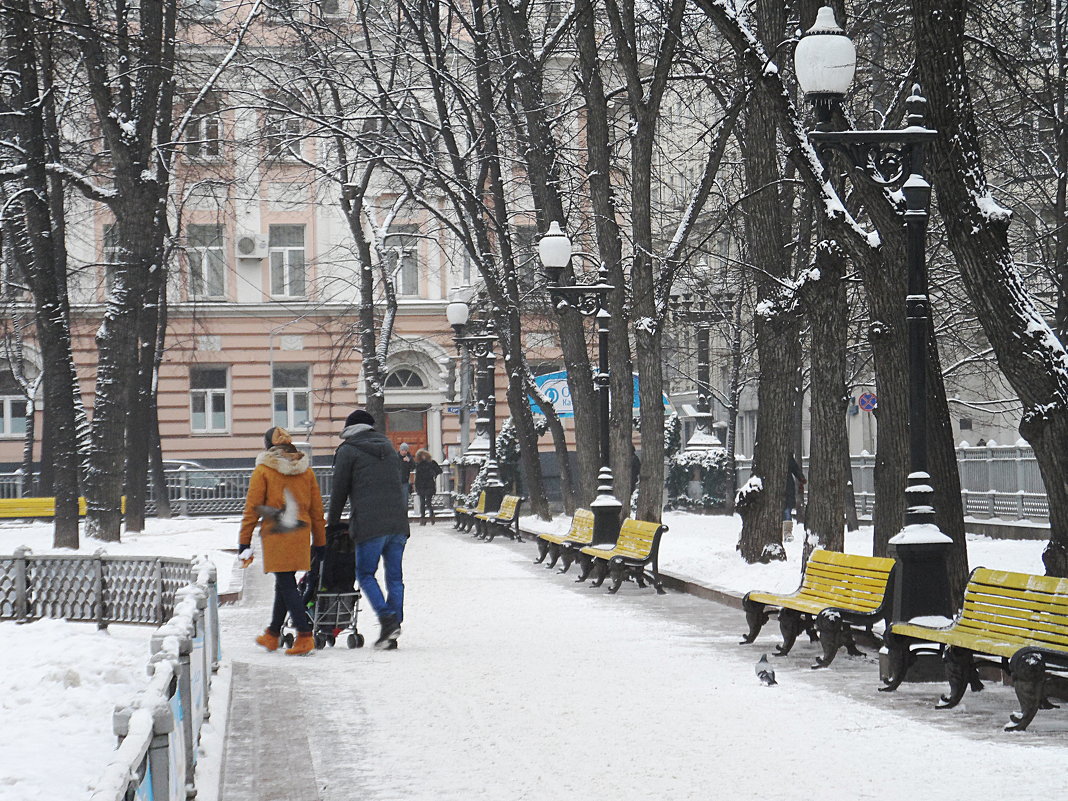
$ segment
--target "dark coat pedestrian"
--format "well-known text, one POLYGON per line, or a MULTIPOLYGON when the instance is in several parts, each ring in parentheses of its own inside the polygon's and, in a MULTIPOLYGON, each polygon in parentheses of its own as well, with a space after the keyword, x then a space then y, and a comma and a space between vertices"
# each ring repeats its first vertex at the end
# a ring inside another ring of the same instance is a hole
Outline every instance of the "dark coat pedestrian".
POLYGON ((436 482, 443 470, 427 450, 421 449, 417 452, 414 471, 415 477, 415 488, 420 500, 420 525, 425 525, 425 520, 428 509, 431 522, 435 519, 432 501, 436 491, 436 482))
POLYGON ((404 589, 402 564, 405 545, 410 534, 401 458, 387 437, 374 429, 374 418, 364 410, 356 410, 348 416, 340 436, 343 441, 335 453, 333 483, 327 519, 329 526, 339 523, 347 499, 350 509, 349 532, 356 546, 356 574, 363 596, 379 617, 382 632, 374 647, 381 650, 395 650, 401 629, 404 589), (384 595, 376 575, 380 561, 384 566, 386 590, 384 595))

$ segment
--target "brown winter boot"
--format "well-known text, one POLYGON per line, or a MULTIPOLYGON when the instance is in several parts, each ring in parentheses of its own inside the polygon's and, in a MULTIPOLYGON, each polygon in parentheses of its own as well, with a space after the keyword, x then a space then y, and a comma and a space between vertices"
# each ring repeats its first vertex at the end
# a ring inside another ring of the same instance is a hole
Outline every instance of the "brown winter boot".
POLYGON ((272 652, 278 649, 280 644, 280 632, 267 628, 263 633, 255 638, 256 644, 264 647, 267 651, 272 652))
POLYGON ((291 648, 286 649, 285 654, 293 656, 300 656, 308 654, 315 650, 315 641, 312 632, 299 632, 291 648))

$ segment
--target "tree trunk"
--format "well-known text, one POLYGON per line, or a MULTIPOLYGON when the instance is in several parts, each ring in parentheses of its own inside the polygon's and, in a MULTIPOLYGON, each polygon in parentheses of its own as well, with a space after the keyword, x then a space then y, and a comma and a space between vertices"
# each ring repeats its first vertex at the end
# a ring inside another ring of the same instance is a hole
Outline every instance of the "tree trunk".
POLYGON ((1062 399, 1068 396, 1068 377, 1064 368, 1068 355, 1041 317, 1021 283, 1008 242, 1009 213, 992 202, 985 174, 963 50, 967 4, 962 0, 912 0, 920 82, 930 101, 928 108, 929 126, 939 131, 929 162, 950 246, 956 258, 967 291, 1004 374, 1025 407, 1019 431, 1032 446, 1048 493, 1051 538, 1042 557, 1048 574, 1068 577, 1068 409, 1062 399))
POLYGON ((154 295, 146 295, 145 301, 138 313, 138 332, 136 350, 136 378, 131 391, 131 403, 126 422, 126 473, 125 530, 132 532, 143 531, 145 522, 151 436, 152 409, 155 389, 156 358, 158 339, 160 288, 156 285, 154 295))
MULTIPOLYGON (((755 490, 755 481, 762 482, 760 490, 746 493, 741 511, 743 522, 738 548, 746 562, 752 563, 786 559, 782 544, 783 496, 788 476, 788 462, 793 446, 794 412, 798 391, 796 379, 801 355, 796 321, 781 309, 781 287, 775 279, 789 275, 790 267, 786 242, 788 228, 779 191, 781 174, 776 123, 772 103, 764 83, 758 83, 751 92, 749 106, 745 112, 741 147, 749 196, 743 205, 751 260, 756 277, 757 303, 770 311, 756 316, 755 333, 759 365, 757 437, 754 449, 750 490, 755 490)), ((779 41, 786 24, 782 2, 759 4, 757 12, 758 35, 765 41, 779 41)))
POLYGON ((58 160, 59 131, 54 112, 55 93, 51 89, 51 37, 36 28, 36 17, 27 0, 15 0, 10 17, 14 35, 10 37, 11 48, 7 54, 9 71, 19 77, 17 103, 23 114, 6 115, 22 150, 26 171, 22 184, 26 191, 18 199, 23 213, 17 236, 8 239, 21 255, 23 269, 29 281, 34 298, 37 334, 45 369, 44 400, 51 454, 52 488, 55 499, 53 547, 77 548, 79 544, 78 488, 80 464, 75 419, 76 382, 71 345, 65 228, 65 191, 60 181, 46 172, 46 163, 58 160))
POLYGON ((820 278, 810 284, 811 294, 805 293, 811 328, 811 430, 808 493, 805 521, 807 532, 806 544, 838 551, 844 551, 844 488, 845 482, 843 453, 848 454, 847 432, 844 423, 847 404, 845 381, 845 350, 847 335, 847 314, 844 279, 845 275, 844 253, 833 242, 825 240, 817 244, 815 263, 820 278))

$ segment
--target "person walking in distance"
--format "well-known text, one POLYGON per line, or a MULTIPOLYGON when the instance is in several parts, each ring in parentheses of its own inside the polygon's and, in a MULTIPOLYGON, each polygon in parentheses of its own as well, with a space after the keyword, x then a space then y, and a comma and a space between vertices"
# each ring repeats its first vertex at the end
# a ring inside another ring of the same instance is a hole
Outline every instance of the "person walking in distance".
POLYGON ((434 511, 432 503, 436 490, 436 478, 441 475, 442 469, 432 457, 429 451, 425 449, 421 449, 417 452, 414 470, 415 478, 415 487, 420 503, 420 524, 425 526, 427 510, 429 510, 431 525, 434 521, 434 511))
POLYGON ((801 469, 792 453, 788 461, 788 470, 784 492, 784 507, 782 527, 783 542, 791 542, 793 538, 793 529, 794 525, 793 514, 796 503, 797 488, 800 487, 803 491, 806 481, 801 469))
POLYGON ((394 649, 401 630, 404 590, 402 564, 404 550, 410 531, 402 479, 404 474, 400 456, 386 436, 374 429, 375 419, 365 410, 357 409, 348 416, 340 436, 343 441, 335 453, 333 482, 327 518, 328 526, 339 523, 346 501, 350 508, 349 533, 355 544, 356 572, 360 589, 381 622, 381 635, 374 645, 378 649, 394 649), (376 576, 380 561, 384 566, 386 593, 383 593, 376 576))
POLYGON ((401 460, 401 471, 402 485, 404 492, 404 500, 406 509, 410 506, 411 486, 411 480, 415 462, 410 452, 410 447, 408 443, 401 443, 399 447, 399 453, 401 460))
POLYGON ((288 655, 303 655, 314 651, 312 625, 299 595, 294 573, 310 569, 312 552, 321 557, 326 543, 323 506, 318 483, 306 456, 292 444, 290 435, 283 428, 273 427, 264 434, 265 451, 256 458, 256 466, 251 476, 239 536, 239 557, 246 568, 253 562, 252 536, 259 520, 265 572, 275 575, 275 594, 270 624, 255 642, 269 651, 278 650, 282 626, 287 612, 298 634, 291 648, 284 651, 288 655))

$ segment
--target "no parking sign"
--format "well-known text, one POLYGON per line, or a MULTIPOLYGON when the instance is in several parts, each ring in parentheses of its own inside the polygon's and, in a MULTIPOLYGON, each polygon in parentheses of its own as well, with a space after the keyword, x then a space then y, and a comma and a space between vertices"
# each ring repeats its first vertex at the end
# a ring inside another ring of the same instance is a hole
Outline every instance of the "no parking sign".
POLYGON ((877 396, 870 392, 865 392, 858 397, 858 405, 861 410, 872 412, 877 408, 878 404, 877 396))

